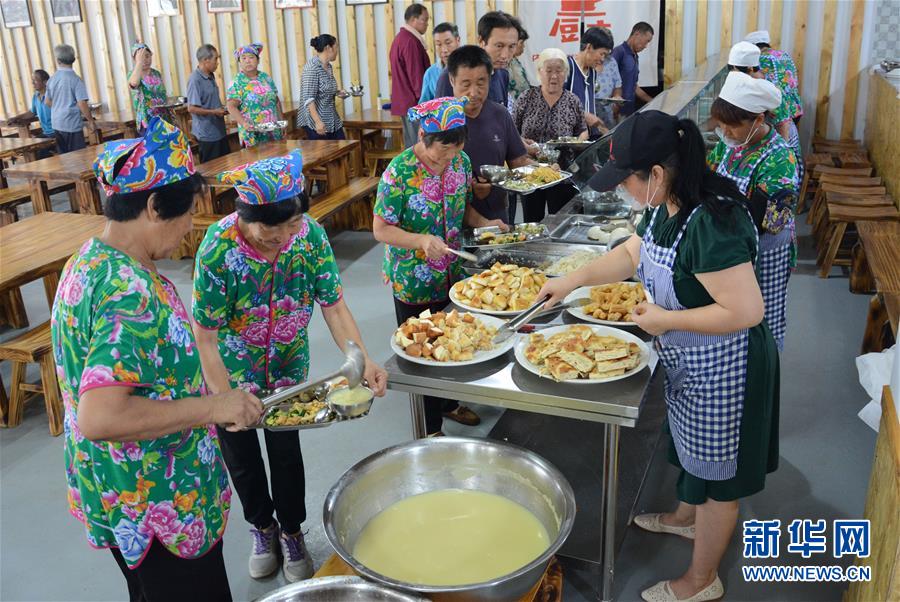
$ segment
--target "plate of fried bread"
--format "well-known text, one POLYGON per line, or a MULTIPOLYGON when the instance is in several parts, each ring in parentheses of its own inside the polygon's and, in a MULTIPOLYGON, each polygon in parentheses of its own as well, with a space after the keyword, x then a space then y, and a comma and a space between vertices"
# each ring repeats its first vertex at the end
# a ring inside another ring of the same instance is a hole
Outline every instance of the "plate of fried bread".
POLYGON ((577 324, 551 327, 527 336, 520 337, 515 348, 515 359, 527 370, 539 376, 559 381, 582 384, 610 382, 628 377, 641 371, 649 362, 649 349, 646 343, 631 333, 607 326, 577 324))
POLYGON ((391 339, 391 349, 400 357, 415 363, 431 366, 463 366, 487 361, 505 354, 515 343, 517 337, 512 337, 499 345, 493 345, 492 340, 500 326, 504 325, 504 320, 491 316, 460 312, 455 309, 448 312, 423 312, 417 317, 410 318, 396 330, 391 339))
POLYGON ((543 273, 532 268, 496 262, 489 269, 454 284, 450 291, 450 300, 466 310, 500 316, 511 316, 519 314, 537 301, 537 294, 548 279, 543 273))
POLYGON ((578 319, 597 324, 617 326, 637 326, 632 320, 631 313, 633 308, 644 301, 653 303, 652 297, 640 282, 625 281, 590 287, 580 287, 565 297, 564 304, 580 299, 591 299, 586 305, 566 308, 568 312, 578 319))

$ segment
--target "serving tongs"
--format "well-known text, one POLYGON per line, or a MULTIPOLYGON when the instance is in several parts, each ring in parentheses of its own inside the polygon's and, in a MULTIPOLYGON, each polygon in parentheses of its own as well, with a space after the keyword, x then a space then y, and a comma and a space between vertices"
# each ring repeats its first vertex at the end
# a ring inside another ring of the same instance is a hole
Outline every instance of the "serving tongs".
POLYGON ((365 355, 359 346, 351 341, 347 341, 345 348, 345 360, 341 367, 332 373, 311 382, 309 381, 281 389, 274 393, 261 399, 264 413, 273 407, 305 391, 313 390, 339 377, 344 377, 348 382, 350 388, 355 388, 361 383, 365 367, 365 355))
POLYGON ((492 344, 499 345, 509 339, 520 328, 536 315, 540 313, 545 303, 550 299, 550 295, 545 295, 530 307, 511 319, 500 327, 497 331, 492 340, 492 344))

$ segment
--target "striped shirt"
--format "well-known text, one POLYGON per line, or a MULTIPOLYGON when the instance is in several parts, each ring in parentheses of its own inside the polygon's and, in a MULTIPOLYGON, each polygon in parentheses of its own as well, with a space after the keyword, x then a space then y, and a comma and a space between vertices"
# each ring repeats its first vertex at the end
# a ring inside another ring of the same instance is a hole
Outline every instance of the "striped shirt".
POLYGON ((313 56, 306 63, 303 70, 301 80, 301 98, 303 105, 297 114, 297 127, 306 127, 315 130, 316 126, 309 112, 309 105, 315 103, 316 110, 328 133, 333 133, 344 126, 336 110, 335 101, 335 96, 338 90, 338 86, 330 66, 326 68, 317 56, 313 56))

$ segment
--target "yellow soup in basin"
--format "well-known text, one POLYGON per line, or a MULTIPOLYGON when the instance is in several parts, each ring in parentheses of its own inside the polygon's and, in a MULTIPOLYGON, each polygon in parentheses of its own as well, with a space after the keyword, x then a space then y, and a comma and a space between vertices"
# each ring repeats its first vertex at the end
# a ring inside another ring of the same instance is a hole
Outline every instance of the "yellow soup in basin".
POLYGON ((353 549, 353 556, 370 569, 397 580, 422 585, 464 585, 482 582, 506 575, 524 566, 545 552, 551 543, 548 534, 542 523, 526 508, 501 496, 484 492, 456 489, 446 489, 413 496, 395 503, 371 519, 361 532, 353 549))

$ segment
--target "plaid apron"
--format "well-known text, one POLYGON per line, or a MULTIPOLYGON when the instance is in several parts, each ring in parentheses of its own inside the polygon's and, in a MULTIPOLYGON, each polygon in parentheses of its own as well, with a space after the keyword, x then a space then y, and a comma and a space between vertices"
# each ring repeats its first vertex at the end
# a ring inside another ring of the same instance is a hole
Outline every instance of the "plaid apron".
MULTIPOLYGON (((793 221, 776 235, 765 231, 759 238, 759 254, 757 262, 757 274, 765 308, 765 319, 775 339, 779 351, 783 351, 786 328, 786 305, 787 287, 791 269, 795 225, 793 221)), ((733 151, 730 147, 716 169, 718 174, 731 179, 743 194, 748 196, 750 182, 757 168, 778 146, 787 144, 777 136, 749 168, 746 176, 738 176, 729 172, 726 166, 733 151)))
MULTIPOLYGON (((690 474, 706 480, 725 480, 735 477, 746 382, 749 336, 745 329, 725 335, 710 335, 684 331, 669 331, 657 337, 655 345, 666 372, 665 393, 669 426, 681 466, 690 474)), ((671 248, 662 247, 655 242, 652 231, 660 206, 654 212, 644 234, 637 276, 653 297, 656 304, 668 310, 685 310, 678 300, 674 289, 673 268, 679 244, 691 220, 699 208, 694 209, 679 232, 671 248)))

